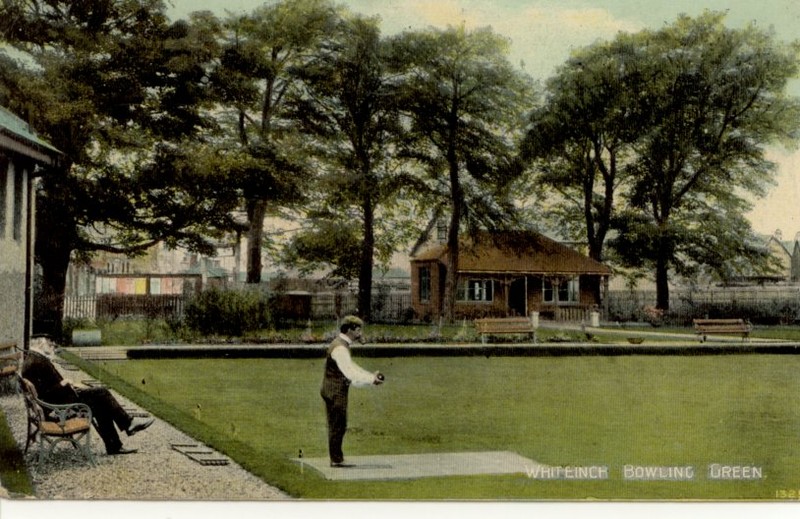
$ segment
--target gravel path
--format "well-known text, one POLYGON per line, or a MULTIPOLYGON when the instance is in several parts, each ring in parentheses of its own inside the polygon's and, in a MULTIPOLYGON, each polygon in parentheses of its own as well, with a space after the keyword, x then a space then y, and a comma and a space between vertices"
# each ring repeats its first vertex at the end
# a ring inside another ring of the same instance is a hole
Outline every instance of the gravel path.
MULTIPOLYGON (((242 468, 231 460, 228 465, 202 465, 173 449, 171 444, 199 443, 158 418, 149 429, 129 438, 122 432, 121 437, 125 447, 139 449, 135 454, 108 456, 96 431, 92 430, 92 447, 96 463, 93 467, 77 456, 73 449, 60 445, 41 471, 33 459, 34 446, 28 451, 27 462, 34 482, 36 498, 43 499, 74 500, 92 499, 113 500, 214 500, 218 501, 253 500, 277 500, 290 499, 287 495, 265 483, 242 468)), ((22 394, 0 396, 0 409, 4 412, 18 444, 24 447, 27 421, 22 394)), ((60 370, 70 380, 84 380, 89 378, 81 372, 60 370)), ((133 403, 115 394, 125 408, 137 408, 133 403)))

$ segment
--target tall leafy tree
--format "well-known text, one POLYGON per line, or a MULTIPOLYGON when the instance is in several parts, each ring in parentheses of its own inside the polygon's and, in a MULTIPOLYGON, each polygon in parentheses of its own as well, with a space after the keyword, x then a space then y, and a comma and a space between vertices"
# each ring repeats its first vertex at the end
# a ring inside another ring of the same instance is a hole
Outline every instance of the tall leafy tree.
POLYGON ((446 278, 443 317, 449 321, 453 320, 457 289, 457 268, 459 256, 459 237, 464 228, 492 227, 510 218, 511 210, 506 189, 519 171, 514 155, 522 125, 522 116, 533 107, 532 84, 529 78, 512 66, 507 59, 508 41, 487 28, 468 31, 462 27, 451 27, 445 30, 429 30, 403 33, 393 40, 397 70, 403 74, 402 108, 409 118, 410 128, 409 154, 424 164, 430 176, 430 191, 445 195, 440 204, 446 204, 450 214, 447 242, 449 252, 446 278))
POLYGON ((549 198, 547 210, 566 237, 587 241, 589 257, 602 262, 605 241, 611 229, 617 191, 624 187, 631 174, 626 169, 634 152, 633 146, 641 128, 649 118, 643 72, 637 68, 639 61, 634 57, 639 49, 629 37, 621 37, 614 42, 598 44, 576 52, 547 83, 547 97, 542 107, 532 112, 531 123, 522 146, 522 158, 535 163, 532 169, 538 189, 551 189, 558 196, 549 198))
POLYGON ((765 155, 766 146, 780 141, 789 142, 795 138, 800 120, 800 103, 786 93, 787 81, 798 72, 798 43, 781 44, 771 34, 752 25, 742 29, 727 29, 722 14, 708 12, 696 18, 682 16, 674 23, 657 31, 644 31, 632 37, 641 49, 637 56, 639 70, 647 70, 644 100, 652 118, 640 128, 633 171, 635 178, 629 196, 630 207, 635 210, 626 221, 626 232, 619 235, 614 244, 627 258, 654 267, 657 290, 657 306, 664 310, 669 308, 669 274, 672 268, 678 272, 700 261, 724 266, 723 258, 741 254, 755 255, 745 238, 751 234, 749 225, 741 216, 749 206, 744 197, 748 193, 762 194, 775 168, 765 155))
POLYGON ((382 244, 383 257, 390 255, 402 233, 383 225, 384 232, 380 243, 376 234, 380 229, 375 217, 386 218, 388 211, 382 207, 394 204, 401 181, 392 168, 398 140, 402 133, 397 106, 396 88, 386 66, 386 45, 381 39, 377 20, 347 15, 302 70, 297 71, 305 86, 292 104, 296 117, 317 141, 317 155, 327 166, 328 178, 322 179, 323 193, 315 210, 315 219, 322 227, 300 235, 290 251, 294 253, 305 251, 309 260, 328 258, 328 263, 336 265, 340 273, 357 272, 359 313, 366 319, 370 318, 373 270, 377 245, 382 244), (339 243, 330 241, 331 231, 339 229, 334 235, 347 237, 346 229, 356 225, 360 237, 356 262, 349 261, 353 254, 345 251, 350 241, 343 238, 339 243))
POLYGON ((303 166, 303 151, 300 138, 293 130, 295 125, 286 112, 286 101, 299 84, 294 71, 303 67, 320 44, 334 28, 338 18, 336 10, 328 0, 284 0, 265 5, 244 16, 231 17, 226 21, 221 59, 212 76, 212 82, 219 97, 218 117, 235 137, 241 150, 252 158, 251 167, 245 169, 238 181, 243 194, 248 222, 247 241, 247 283, 259 283, 261 278, 264 239, 263 226, 270 209, 296 202, 302 198, 301 187, 307 170, 303 166))
POLYGON ((162 2, 154 0, 120 0, 70 1, 6 0, 0 8, 0 38, 17 50, 15 54, 3 53, 0 79, 5 104, 31 120, 36 129, 64 153, 58 165, 46 172, 40 185, 36 256, 42 268, 43 295, 36 302, 55 301, 39 314, 58 334, 66 270, 73 254, 84 255, 100 250, 134 254, 161 240, 202 250, 208 247, 205 235, 215 228, 227 228, 229 205, 199 200, 207 195, 194 179, 175 174, 175 155, 182 147, 176 145, 206 125, 198 110, 205 97, 205 63, 212 54, 201 34, 193 33, 187 23, 168 24, 162 2))

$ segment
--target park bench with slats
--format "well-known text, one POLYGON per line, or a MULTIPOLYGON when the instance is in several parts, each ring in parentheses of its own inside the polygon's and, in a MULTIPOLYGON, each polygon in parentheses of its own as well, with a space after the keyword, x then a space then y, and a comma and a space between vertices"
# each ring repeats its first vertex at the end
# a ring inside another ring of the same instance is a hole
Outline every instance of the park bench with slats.
POLYGON ((740 335, 743 341, 749 338, 752 327, 750 323, 743 319, 693 319, 695 333, 699 335, 702 343, 706 341, 708 335, 716 334, 721 335, 740 335))
POLYGON ((486 339, 488 335, 509 334, 524 334, 528 335, 536 332, 531 321, 525 317, 511 317, 509 318, 486 318, 476 319, 474 322, 476 329, 481 338, 483 343, 486 343, 486 339))
POLYGON ((17 385, 15 376, 20 368, 22 360, 22 352, 16 349, 16 343, 0 343, 0 390, 5 390, 9 388, 16 389, 17 385))
POLYGON ((24 398, 28 420, 27 425, 27 438, 25 448, 25 454, 31 445, 38 444, 38 449, 36 455, 39 467, 43 467, 57 446, 62 443, 69 444, 82 454, 91 465, 95 464, 91 446, 92 413, 88 405, 82 403, 60 404, 47 403, 39 399, 37 391, 33 383, 19 375, 18 380, 24 398))

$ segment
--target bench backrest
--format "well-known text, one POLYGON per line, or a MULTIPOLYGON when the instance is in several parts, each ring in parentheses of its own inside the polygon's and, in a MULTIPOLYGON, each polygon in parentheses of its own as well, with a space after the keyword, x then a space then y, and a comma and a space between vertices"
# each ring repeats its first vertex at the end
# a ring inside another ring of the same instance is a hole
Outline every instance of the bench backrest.
POLYGON ((518 330, 525 331, 533 330, 533 325, 529 319, 525 317, 513 317, 511 318, 485 318, 477 319, 473 322, 479 332, 504 331, 514 331, 518 330))
POLYGON ((706 326, 710 325, 711 326, 718 325, 722 326, 729 325, 745 325, 746 323, 744 319, 694 319, 693 322, 696 325, 706 326))
POLYGON ((29 421, 39 427, 40 424, 45 421, 44 411, 38 402, 38 396, 37 391, 32 382, 25 378, 20 376, 19 379, 20 385, 23 395, 25 401, 28 418, 29 421))

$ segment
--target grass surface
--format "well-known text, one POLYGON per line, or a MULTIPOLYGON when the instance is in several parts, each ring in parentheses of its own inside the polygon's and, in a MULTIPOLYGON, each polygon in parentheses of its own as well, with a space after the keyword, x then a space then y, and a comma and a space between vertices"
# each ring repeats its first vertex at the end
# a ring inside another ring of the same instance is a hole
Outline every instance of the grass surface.
POLYGON ((24 460, 23 455, 18 446, 8 425, 5 414, 0 411, 0 481, 5 489, 12 495, 32 496, 34 493, 32 482, 24 460))
POLYGON ((104 374, 94 369, 93 376, 104 379, 161 418, 229 455, 258 476, 297 497, 331 499, 775 499, 781 491, 800 490, 800 418, 798 369, 800 360, 793 356, 759 355, 687 357, 667 356, 496 358, 405 358, 361 359, 361 365, 387 373, 387 382, 383 387, 351 390, 349 434, 345 438, 345 454, 355 455, 510 450, 547 465, 608 465, 611 478, 603 481, 547 481, 520 475, 427 478, 413 481, 331 482, 288 461, 302 449, 306 457, 327 456, 323 405, 318 393, 322 369, 322 360, 149 360, 103 363, 104 374), (694 466, 695 481, 625 481, 621 470, 627 465, 694 466), (717 481, 707 479, 709 463, 760 466, 765 478, 755 481, 717 481))

